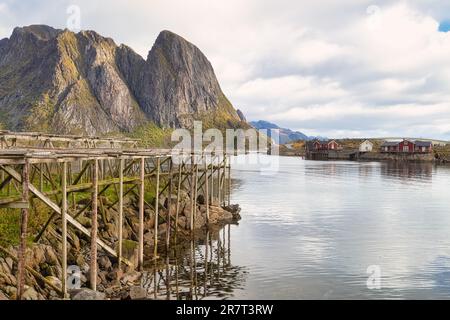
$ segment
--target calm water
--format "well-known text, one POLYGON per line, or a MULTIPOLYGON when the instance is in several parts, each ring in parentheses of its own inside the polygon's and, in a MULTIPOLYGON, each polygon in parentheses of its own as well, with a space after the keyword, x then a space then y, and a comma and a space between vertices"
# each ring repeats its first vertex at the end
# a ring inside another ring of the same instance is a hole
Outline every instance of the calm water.
POLYGON ((175 262, 184 266, 183 270, 177 269, 178 277, 191 289, 191 298, 296 299, 419 298, 450 298, 450 167, 427 164, 412 164, 303 161, 299 158, 279 158, 279 172, 273 175, 262 175, 254 166, 240 165, 234 167, 232 202, 242 206, 242 219, 238 226, 228 226, 216 233, 208 234, 208 240, 195 240, 191 252, 175 262), (381 272, 381 288, 369 290, 367 286, 368 266, 377 266, 381 272))

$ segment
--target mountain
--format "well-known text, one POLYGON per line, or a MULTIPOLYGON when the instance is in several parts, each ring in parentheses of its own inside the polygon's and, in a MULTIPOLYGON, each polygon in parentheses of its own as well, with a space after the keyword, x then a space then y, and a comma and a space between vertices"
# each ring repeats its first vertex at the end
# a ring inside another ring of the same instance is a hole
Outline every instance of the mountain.
POLYGON ((115 132, 130 132, 147 123, 151 123, 163 128, 192 127, 194 120, 204 120, 204 127, 247 127, 222 91, 215 75, 212 65, 198 48, 181 37, 169 31, 161 31, 146 60, 125 45, 118 46, 112 39, 104 37, 93 31, 83 31, 76 33, 43 25, 33 25, 27 27, 15 28, 10 38, 0 40, 0 121, 6 129, 49 132, 63 134, 79 134, 102 135, 115 132))
MULTIPOLYGON (((258 121, 249 122, 254 128, 259 130, 262 129, 270 130, 271 129, 277 129, 279 130, 279 134, 280 144, 284 144, 299 140, 310 140, 314 138, 310 137, 309 137, 302 133, 297 131, 293 131, 289 129, 283 128, 281 128, 277 125, 266 121, 260 120, 258 121)), ((269 138, 271 136, 270 131, 268 131, 269 138)))

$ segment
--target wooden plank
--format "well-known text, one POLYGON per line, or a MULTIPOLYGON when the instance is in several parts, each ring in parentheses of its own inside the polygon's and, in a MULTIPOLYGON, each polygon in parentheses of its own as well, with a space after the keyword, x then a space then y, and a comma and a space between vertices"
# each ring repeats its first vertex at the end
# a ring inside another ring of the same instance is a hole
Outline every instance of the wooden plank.
POLYGON ((15 201, 17 202, 12 202, 5 204, 0 204, 0 208, 19 209, 30 209, 30 207, 29 202, 19 201, 15 201))
MULTIPOLYGON (((54 211, 61 215, 61 210, 57 204, 56 204, 47 197, 31 184, 29 184, 29 189, 37 198, 43 202, 54 211)), ((69 215, 67 215, 67 221, 73 226, 79 230, 84 234, 90 238, 90 231, 69 215)), ((114 257, 118 257, 116 251, 111 248, 104 242, 100 239, 97 239, 97 244, 108 253, 114 257)), ((9 167, 4 167, 7 172, 16 180, 19 182, 22 182, 22 179, 19 173, 13 169, 9 167)), ((132 265, 132 263, 122 257, 122 261, 128 265, 132 265)))

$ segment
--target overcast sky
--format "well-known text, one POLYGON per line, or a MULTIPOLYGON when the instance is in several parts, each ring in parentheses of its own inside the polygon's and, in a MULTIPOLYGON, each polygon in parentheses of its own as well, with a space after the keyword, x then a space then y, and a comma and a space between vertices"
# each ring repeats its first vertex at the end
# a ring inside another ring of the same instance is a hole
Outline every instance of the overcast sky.
POLYGON ((300 1, 296 0, 232 0, 222 1, 200 0, 145 0, 113 1, 75 0, 71 1, 29 0, 0 0, 0 38, 9 37, 14 27, 32 24, 47 24, 64 29, 70 21, 67 9, 72 5, 78 5, 81 11, 81 29, 92 29, 121 43, 127 44, 145 57, 160 31, 167 29, 179 34, 198 46, 211 61, 224 91, 236 108, 242 109, 249 120, 266 120, 313 135, 325 135, 329 137, 388 136, 428 137, 450 139, 450 31, 450 1, 426 0, 395 1, 335 0, 300 1))

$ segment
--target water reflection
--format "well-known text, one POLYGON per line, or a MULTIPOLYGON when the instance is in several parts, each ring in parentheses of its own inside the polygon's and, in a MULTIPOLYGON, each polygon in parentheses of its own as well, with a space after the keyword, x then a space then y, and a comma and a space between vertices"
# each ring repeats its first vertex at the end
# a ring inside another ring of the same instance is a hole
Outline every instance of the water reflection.
POLYGON ((295 158, 281 158, 278 175, 264 176, 242 167, 234 171, 234 178, 240 180, 233 192, 233 201, 241 204, 243 220, 233 233, 232 243, 235 242, 232 258, 234 263, 247 266, 249 272, 246 279, 244 290, 237 292, 240 298, 259 299, 277 298, 281 299, 406 298, 450 298, 450 282, 444 278, 450 274, 450 200, 449 194, 450 167, 434 165, 430 163, 305 161, 295 158), (367 268, 374 265, 381 268, 381 290, 370 290, 367 286, 367 268))
POLYGON ((225 299, 232 298, 236 290, 243 290, 247 273, 246 268, 231 264, 231 225, 227 225, 219 229, 208 230, 196 232, 188 242, 169 249, 162 265, 155 261, 152 269, 150 283, 146 286, 154 299, 200 300, 205 299, 225 299))
POLYGON ((386 162, 381 164, 380 169, 381 175, 389 177, 397 178, 404 181, 413 179, 414 180, 419 179, 423 181, 429 180, 428 181, 432 180, 433 170, 436 166, 432 163, 424 162, 413 162, 409 163, 399 162, 386 162))

